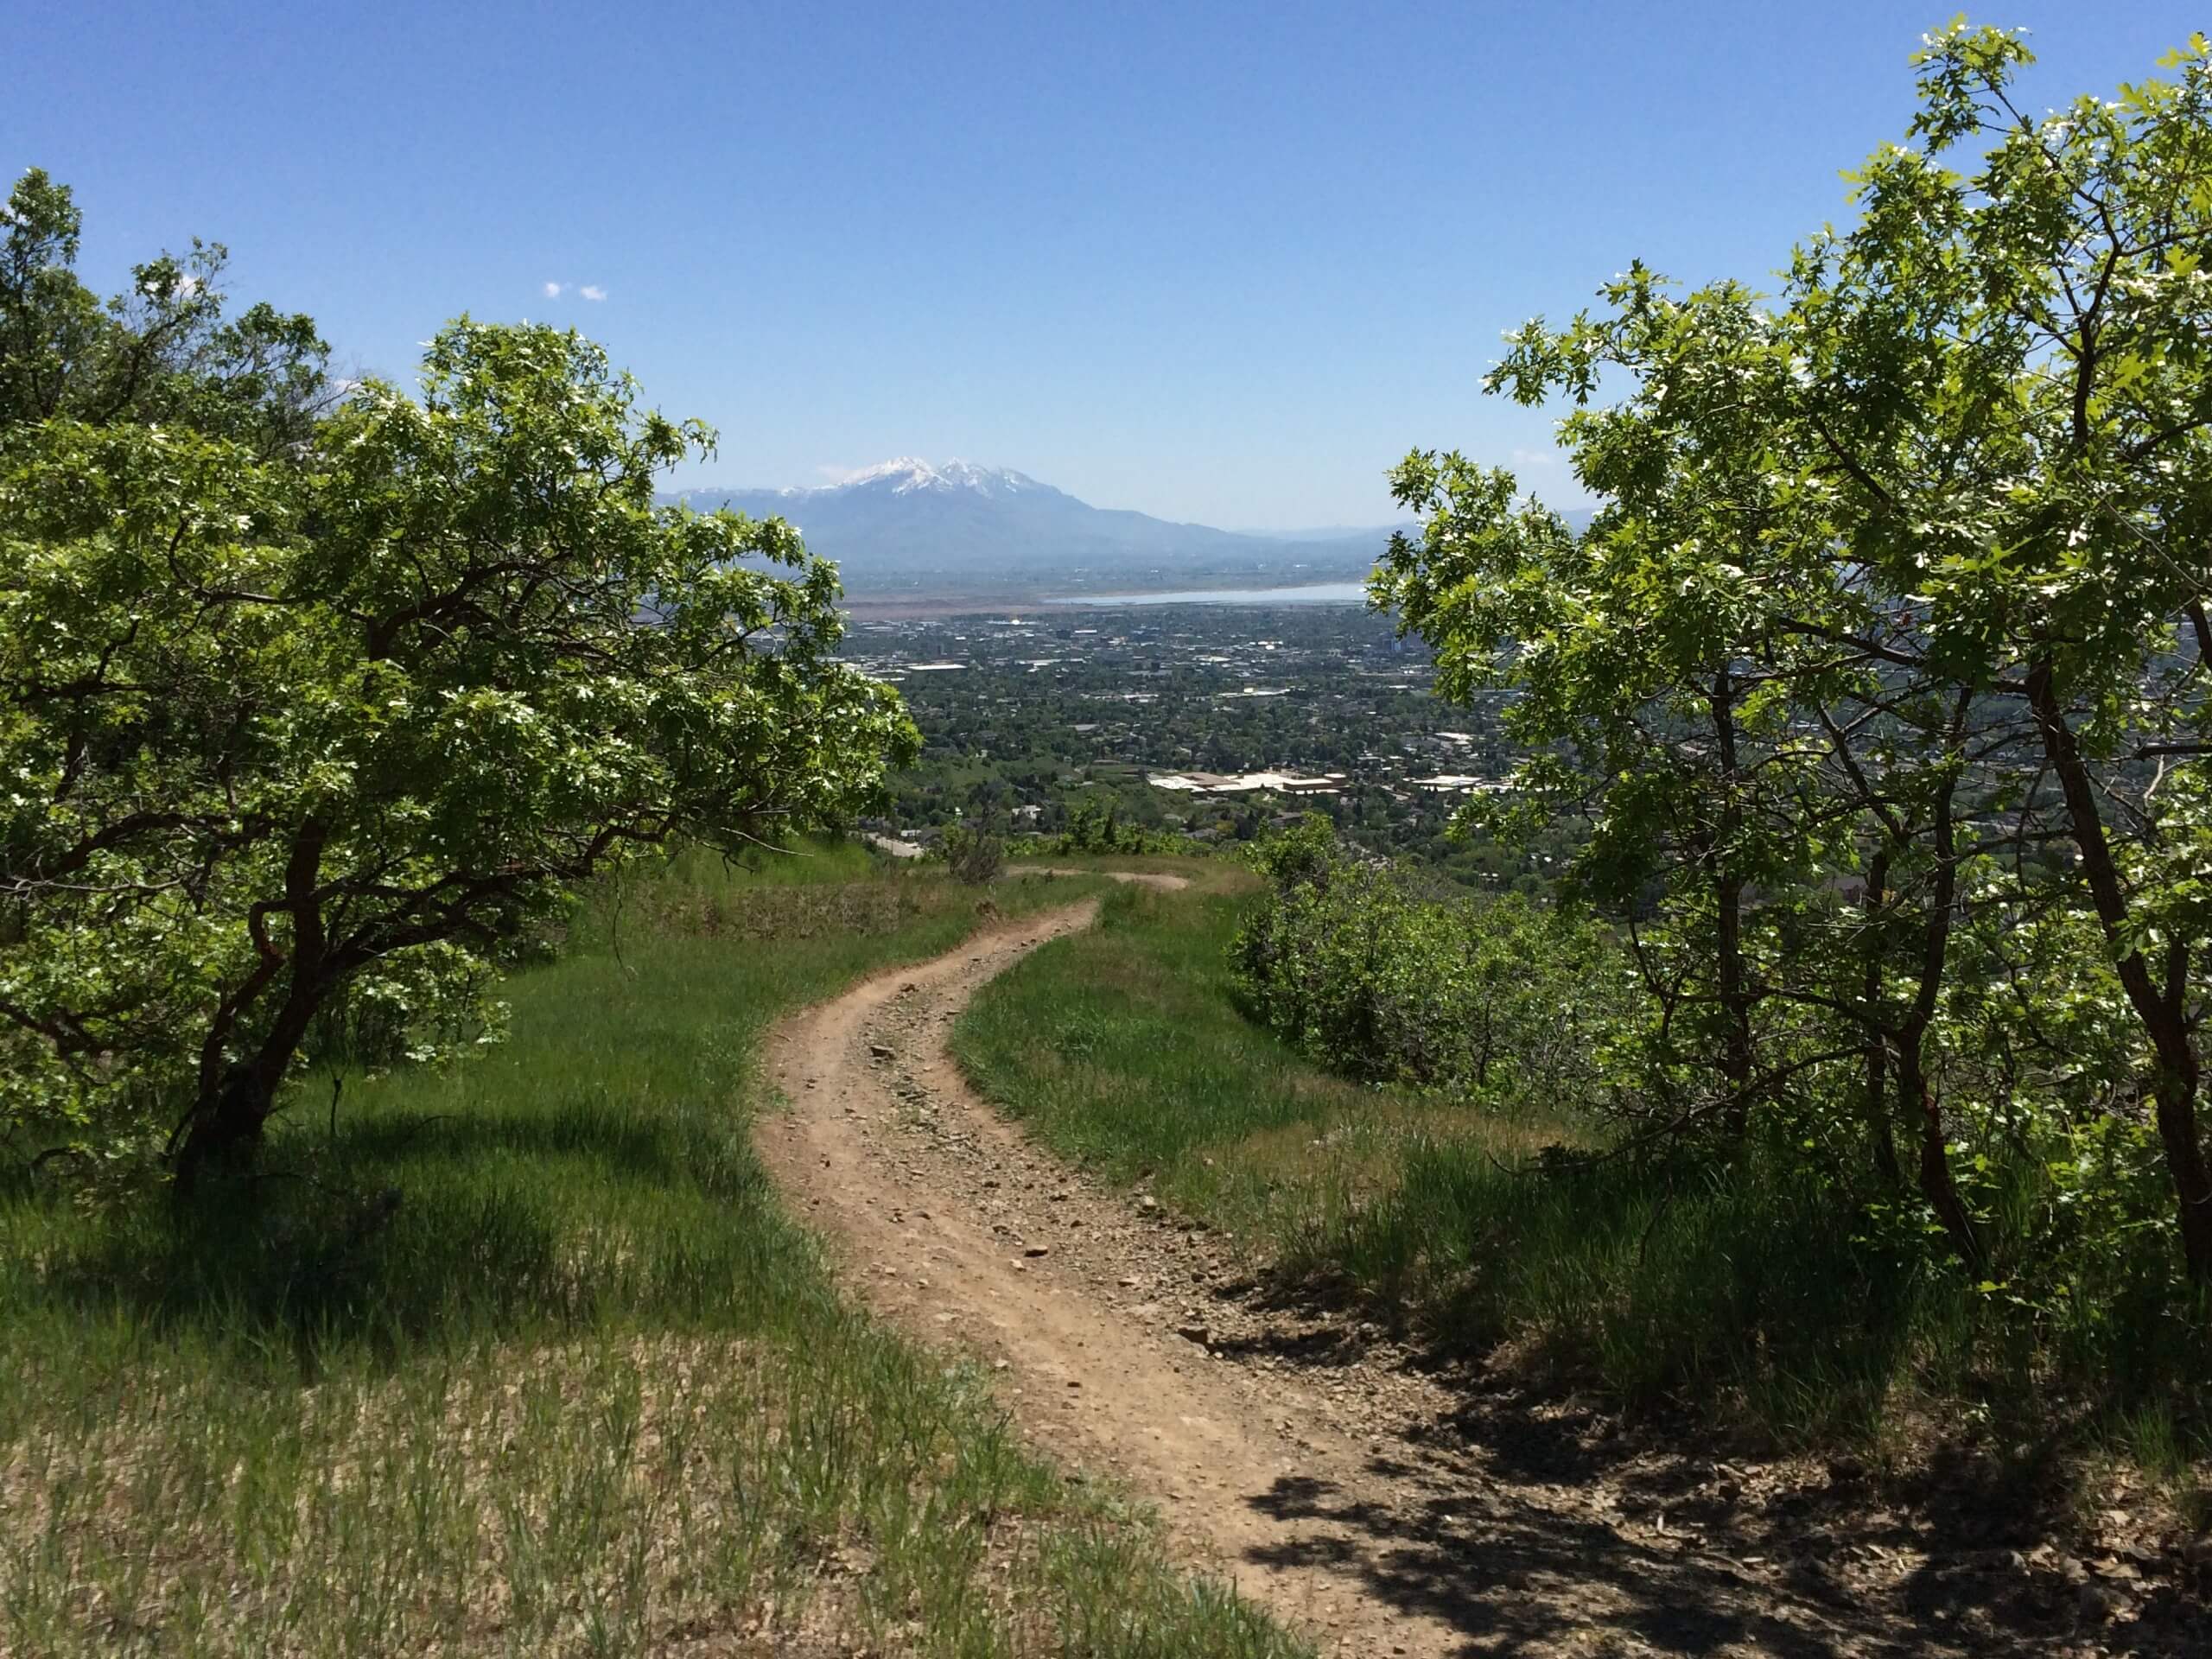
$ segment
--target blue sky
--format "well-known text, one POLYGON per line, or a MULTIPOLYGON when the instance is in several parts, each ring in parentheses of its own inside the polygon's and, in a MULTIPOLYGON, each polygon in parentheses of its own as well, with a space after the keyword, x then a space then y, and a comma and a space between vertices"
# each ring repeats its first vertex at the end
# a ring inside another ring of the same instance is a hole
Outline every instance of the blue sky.
MULTIPOLYGON (((1410 447, 1453 448, 1522 468, 1535 489, 1568 500, 1547 416, 1479 395, 1502 330, 1534 314, 1567 315, 1633 257, 1682 278, 1764 277, 1799 236, 1846 212, 1840 172, 1903 130, 1912 104, 1907 54, 1956 0, 1808 4, 1570 3, 1413 7, 1251 5, 148 6, 0 0, 11 61, 0 107, 0 171, 41 164, 79 193, 89 279, 112 288, 130 261, 200 234, 231 245, 236 292, 313 312, 345 363, 410 381, 418 344, 453 314, 570 322, 605 342, 661 407, 720 427, 721 454, 683 481, 804 485, 899 453, 1010 465, 1100 504, 1244 528, 1375 523, 1392 516, 1382 474, 1410 447)), ((2202 21, 2201 7, 2157 0, 2016 0, 1976 18, 2029 28, 2041 61, 2025 92, 2037 106, 2139 77, 2202 21)))

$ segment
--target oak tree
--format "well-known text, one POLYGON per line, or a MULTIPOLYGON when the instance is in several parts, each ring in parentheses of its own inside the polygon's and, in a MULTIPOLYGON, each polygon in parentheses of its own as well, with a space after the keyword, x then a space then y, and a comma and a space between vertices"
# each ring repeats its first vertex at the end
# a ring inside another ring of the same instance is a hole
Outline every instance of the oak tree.
POLYGON ((840 661, 837 576, 785 524, 655 505, 655 480, 712 444, 708 430, 652 412, 597 346, 569 332, 458 321, 429 344, 416 393, 372 380, 302 418, 316 391, 312 355, 270 346, 266 318, 225 334, 207 288, 160 276, 144 299, 86 314, 64 283, 44 282, 45 321, 7 317, 10 423, 0 428, 0 1106, 10 1122, 57 1123, 87 1141, 166 1126, 182 1179, 258 1140, 315 1023, 352 1000, 373 999, 424 1036, 479 992, 500 944, 588 880, 646 851, 686 842, 734 851, 848 814, 915 744, 896 695, 840 661))

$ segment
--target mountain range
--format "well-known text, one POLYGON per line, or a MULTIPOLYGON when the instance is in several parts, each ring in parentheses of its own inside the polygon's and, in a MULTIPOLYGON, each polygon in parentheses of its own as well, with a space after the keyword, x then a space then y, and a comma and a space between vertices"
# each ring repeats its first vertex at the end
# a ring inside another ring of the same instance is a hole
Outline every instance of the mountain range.
POLYGON ((1098 508, 1019 472, 954 461, 938 466, 904 456, 871 467, 834 485, 803 489, 695 488, 671 498, 702 511, 728 506, 756 518, 779 516, 798 527, 811 550, 838 561, 849 595, 859 598, 925 597, 935 592, 973 594, 1143 590, 1198 585, 1255 586, 1363 576, 1387 546, 1390 529, 1247 533, 1167 521, 1132 511, 1098 508))

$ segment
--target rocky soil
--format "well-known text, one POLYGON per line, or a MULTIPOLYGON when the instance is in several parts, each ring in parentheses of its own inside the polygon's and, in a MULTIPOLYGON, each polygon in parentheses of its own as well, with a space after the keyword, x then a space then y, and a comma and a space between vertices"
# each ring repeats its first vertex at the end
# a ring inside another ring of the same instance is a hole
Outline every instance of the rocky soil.
POLYGON ((1107 1479, 1156 1504, 1179 1550, 1306 1631, 1326 1654, 1778 1656, 2212 1654, 2202 1562, 2147 1529, 2125 1490, 2056 1528, 2032 1478, 1940 1459, 1911 1479, 1880 1478, 1853 1459, 1777 1459, 1713 1444, 1710 1432, 1630 1427, 1573 1394, 1541 1398, 1522 1375, 1437 1361, 1362 1317, 1267 1287, 1226 1240, 1137 1193, 1095 1185, 1034 1146, 975 1096, 946 1051, 946 1030, 976 988, 1040 944, 1091 922, 1095 903, 1001 925, 933 963, 881 976, 784 1023, 770 1048, 771 1077, 791 1108, 762 1122, 759 1144, 794 1205, 827 1236, 855 1294, 910 1332, 964 1349, 997 1373, 1002 1402, 1073 1479, 1107 1479))

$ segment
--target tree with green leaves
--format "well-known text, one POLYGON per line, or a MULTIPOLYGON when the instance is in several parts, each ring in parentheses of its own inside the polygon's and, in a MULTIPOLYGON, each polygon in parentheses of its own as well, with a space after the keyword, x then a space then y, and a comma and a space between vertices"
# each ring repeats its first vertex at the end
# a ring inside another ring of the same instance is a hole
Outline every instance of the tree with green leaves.
POLYGON ((1489 386, 1527 403, 1570 399, 1562 432, 1581 482, 1605 504, 1580 537, 1501 473, 1419 452, 1397 472, 1398 498, 1426 518, 1421 538, 1400 537, 1373 582, 1373 597, 1434 646, 1445 692, 1510 689, 1529 810, 1586 810, 1593 825, 1571 885, 1618 905, 1636 893, 1657 918, 1639 956, 1688 1020, 1661 1075, 1707 1071, 1696 1116, 1724 1117, 1738 1100, 1787 1116, 1795 1145, 1848 1093, 1862 1102, 1878 1169, 1898 1121, 1913 1135, 1923 1197, 1961 1256, 1980 1264, 1984 1242, 1952 1169, 1960 1112, 2005 1113, 1955 1061, 1954 944, 1968 930, 1977 974, 2016 970, 2053 1000, 2114 995, 2138 1032, 2132 1077, 2099 1109, 2148 1130, 2166 1167, 2182 1259, 2197 1282, 2212 1282, 2212 1185, 2198 1115, 2212 946, 2212 50, 2200 36, 2167 60, 2171 75, 2031 117, 2012 98, 2027 53, 2016 35, 1955 23, 1917 55, 1922 105, 1907 143, 1884 148, 1855 178, 1858 223, 1801 246, 1771 298, 1728 282, 1684 293, 1639 266, 1604 290, 1605 312, 1520 330, 1489 386), (1999 916, 2018 941, 2094 936, 2113 965, 2063 988, 2048 976, 2073 950, 2007 961, 1999 916))
POLYGON ((1601 1087, 1598 1054, 1627 1013, 1626 960, 1601 928, 1513 894, 1478 898, 1404 865, 1389 865, 1351 850, 1325 815, 1311 813, 1252 845, 1248 860, 1268 891, 1245 915, 1229 954, 1250 1012, 1315 1060, 1366 1080, 1471 1093, 1504 1103, 1557 1104, 1601 1087))
POLYGON ((2177 74, 2032 118, 2015 105, 2010 86, 2030 56, 2017 35, 1954 25, 1923 54, 1922 151, 1897 147, 1874 158, 1859 181, 1866 219, 1849 236, 1813 244, 1792 276, 1808 319, 1808 426, 1839 478, 1841 524, 1874 580, 1924 612, 1925 654, 1950 682, 2025 705, 2044 779, 2023 801, 2022 831, 2052 825, 2071 842, 2079 882, 2145 1039, 2155 1113, 2191 1276, 2212 1282, 2212 1182, 2198 1120, 2201 1028, 2212 985, 2212 824, 2208 806, 2212 636, 2204 609, 2212 579, 2212 49, 2200 35, 2168 60, 2177 74), (1985 146, 1970 176, 1941 164, 1963 144, 1985 146))
POLYGON ((198 243, 182 258, 166 255, 133 268, 129 289, 103 302, 76 275, 82 219, 69 190, 34 168, 13 185, 0 223, 0 429, 58 419, 99 428, 125 423, 175 424, 232 440, 266 457, 303 442, 334 397, 327 372, 327 350, 309 318, 257 303, 228 320, 221 281, 228 255, 223 245, 198 243))
MULTIPOLYGON (((429 345, 418 396, 372 381, 301 422, 317 394, 314 353, 300 351, 244 391, 242 360, 270 364, 259 324, 226 334, 210 288, 164 280, 143 315, 130 302, 90 312, 68 286, 44 275, 10 290, 5 381, 16 398, 0 436, 0 1113, 92 1142, 167 1128, 181 1180, 257 1142, 318 1021, 365 1001, 422 1039, 458 1030, 505 941, 590 879, 652 850, 692 842, 734 853, 843 817, 916 747, 894 693, 838 662, 837 578, 785 524, 655 505, 654 480, 712 443, 707 429, 650 412, 600 349, 570 333, 457 321, 429 345)), ((13 230, 51 238, 55 195, 35 175, 17 188, 13 230)))

